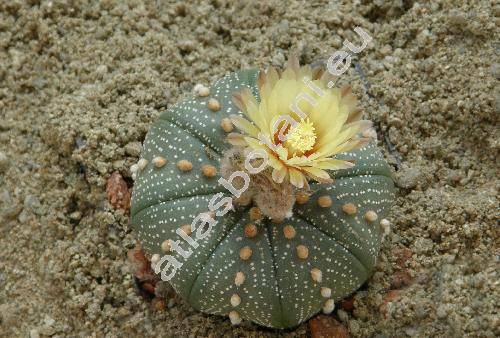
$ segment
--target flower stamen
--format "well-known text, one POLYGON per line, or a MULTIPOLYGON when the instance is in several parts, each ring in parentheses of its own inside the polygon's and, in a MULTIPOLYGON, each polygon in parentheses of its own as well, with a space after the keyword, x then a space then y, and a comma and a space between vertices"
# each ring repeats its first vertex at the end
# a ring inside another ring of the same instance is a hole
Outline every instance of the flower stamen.
POLYGON ((306 120, 302 119, 298 124, 293 127, 287 135, 287 142, 296 152, 303 153, 312 149, 316 141, 317 135, 316 137, 315 129, 312 122, 307 119, 306 120))

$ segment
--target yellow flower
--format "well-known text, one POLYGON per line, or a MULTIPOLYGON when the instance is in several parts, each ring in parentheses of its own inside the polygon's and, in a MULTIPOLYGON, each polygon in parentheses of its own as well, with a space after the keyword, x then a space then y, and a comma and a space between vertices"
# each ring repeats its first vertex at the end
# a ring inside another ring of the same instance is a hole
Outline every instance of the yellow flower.
POLYGON ((308 178, 321 182, 332 182, 327 170, 338 170, 353 167, 353 162, 335 159, 335 155, 362 147, 369 140, 357 136, 372 125, 370 121, 360 120, 361 114, 356 108, 356 99, 347 86, 341 89, 328 87, 329 74, 317 69, 313 70, 310 66, 299 66, 298 60, 292 57, 281 74, 271 66, 266 72, 260 72, 257 82, 260 98, 259 103, 248 88, 233 95, 234 102, 247 117, 231 116, 232 123, 244 134, 231 133, 227 140, 234 145, 249 147, 254 150, 263 150, 267 153, 274 181, 281 184, 285 179, 298 188, 308 187, 308 178))

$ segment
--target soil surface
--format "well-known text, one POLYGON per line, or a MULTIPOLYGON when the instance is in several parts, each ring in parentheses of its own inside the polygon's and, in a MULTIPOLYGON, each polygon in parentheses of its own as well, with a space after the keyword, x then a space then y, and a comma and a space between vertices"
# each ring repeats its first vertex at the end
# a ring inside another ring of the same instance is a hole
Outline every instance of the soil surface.
POLYGON ((341 47, 345 38, 356 44, 355 26, 363 27, 374 41, 354 59, 353 65, 340 81, 352 85, 366 116, 376 123, 379 143, 393 169, 398 193, 391 217, 392 231, 386 238, 374 276, 352 297, 338 304, 331 317, 354 337, 499 337, 499 169, 500 131, 498 121, 500 106, 499 20, 500 6, 488 1, 300 1, 168 1, 104 0, 96 2, 61 0, 0 1, 0 337, 306 337, 323 328, 306 322, 294 330, 269 330, 246 322, 234 328, 226 318, 201 314, 177 297, 153 298, 140 291, 127 260, 127 253, 136 243, 122 195, 109 198, 105 188, 113 172, 121 187, 132 188, 130 166, 136 162, 148 127, 164 109, 192 91, 196 83, 208 84, 231 71, 251 67, 282 66, 290 53, 297 53, 303 63, 321 62, 341 47))

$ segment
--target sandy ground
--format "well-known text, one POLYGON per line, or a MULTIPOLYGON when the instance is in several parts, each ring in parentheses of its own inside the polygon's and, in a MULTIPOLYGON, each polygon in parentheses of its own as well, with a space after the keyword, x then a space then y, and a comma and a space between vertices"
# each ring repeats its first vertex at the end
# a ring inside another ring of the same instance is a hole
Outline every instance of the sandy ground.
POLYGON ((149 302, 140 295, 127 265, 127 251, 135 245, 135 236, 128 223, 128 214, 109 205, 105 192, 106 181, 113 171, 119 171, 131 185, 129 166, 138 159, 139 147, 150 125, 164 108, 191 91, 195 83, 207 84, 233 70, 249 67, 281 66, 292 51, 300 54, 302 62, 314 62, 328 57, 347 38, 355 42, 353 28, 361 25, 374 39, 371 49, 365 49, 356 61, 365 77, 353 67, 341 80, 354 86, 366 115, 377 125, 380 144, 392 165, 399 191, 392 215, 393 230, 380 253, 380 261, 372 278, 354 296, 353 306, 339 305, 333 316, 345 326, 352 337, 492 337, 500 335, 498 311, 499 285, 498 171, 500 150, 498 120, 500 104, 499 24, 500 6, 486 1, 388 1, 302 2, 200 1, 184 3, 103 0, 89 5, 84 1, 0 1, 0 337, 222 337, 301 337, 311 335, 308 322, 294 330, 274 331, 247 323, 234 329, 225 318, 200 314, 180 299, 170 299, 166 311, 153 311, 149 302))

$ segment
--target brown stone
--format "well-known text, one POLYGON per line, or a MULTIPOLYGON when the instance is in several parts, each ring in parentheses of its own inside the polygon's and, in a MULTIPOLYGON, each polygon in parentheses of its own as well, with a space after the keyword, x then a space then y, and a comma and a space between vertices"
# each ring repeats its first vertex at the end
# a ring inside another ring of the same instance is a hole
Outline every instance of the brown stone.
POLYGON ((409 248, 403 247, 399 248, 393 249, 393 253, 396 258, 396 265, 401 268, 405 267, 407 262, 412 258, 412 252, 409 248))
POLYGON ((128 263, 131 273, 141 281, 154 281, 158 280, 152 269, 150 261, 146 257, 140 245, 136 245, 134 249, 129 250, 127 255, 128 257, 128 263))
POLYGON ((160 297, 156 297, 151 301, 151 305, 154 311, 161 311, 165 310, 167 304, 165 299, 160 297))
POLYGON ((343 300, 342 300, 339 307, 344 310, 349 312, 353 310, 354 308, 354 298, 355 297, 351 296, 347 298, 343 300))
POLYGON ((398 296, 400 292, 400 290, 390 290, 384 295, 383 299, 383 303, 380 305, 379 309, 381 313, 385 316, 387 315, 387 304, 397 299, 398 296))
POLYGON ((401 270, 393 274, 391 283, 391 287, 394 289, 400 289, 400 288, 408 286, 411 282, 412 279, 410 273, 406 270, 401 270))
POLYGON ((141 288, 145 291, 151 294, 154 294, 155 292, 155 287, 153 283, 149 282, 145 282, 141 284, 141 288))
POLYGON ((334 317, 325 315, 319 315, 312 319, 309 323, 312 338, 348 338, 349 334, 347 328, 341 323, 337 321, 334 317))
POLYGON ((130 206, 131 192, 127 185, 127 184, 119 172, 115 171, 109 178, 107 182, 106 189, 107 197, 110 204, 116 209, 121 209, 128 213, 130 206))

